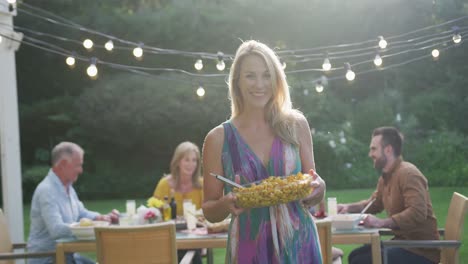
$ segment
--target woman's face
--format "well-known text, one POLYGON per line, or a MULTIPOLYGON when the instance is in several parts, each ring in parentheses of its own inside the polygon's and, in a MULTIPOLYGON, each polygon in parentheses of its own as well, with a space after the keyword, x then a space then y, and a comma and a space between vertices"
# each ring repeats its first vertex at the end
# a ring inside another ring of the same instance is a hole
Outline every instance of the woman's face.
POLYGON ((244 100, 245 107, 250 108, 264 108, 268 102, 272 97, 272 85, 270 73, 264 60, 259 55, 248 55, 243 60, 240 65, 239 88, 244 100))
POLYGON ((198 159, 196 153, 193 151, 189 151, 191 152, 186 153, 182 159, 180 160, 179 165, 180 175, 192 176, 196 169, 198 164, 198 159))

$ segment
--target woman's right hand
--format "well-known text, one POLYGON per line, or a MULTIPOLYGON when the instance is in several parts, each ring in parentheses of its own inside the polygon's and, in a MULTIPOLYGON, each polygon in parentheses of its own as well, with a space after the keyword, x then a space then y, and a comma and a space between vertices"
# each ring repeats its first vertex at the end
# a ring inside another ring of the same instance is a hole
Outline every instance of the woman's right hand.
POLYGON ((237 206, 236 204, 237 198, 232 192, 231 192, 224 196, 220 199, 225 206, 231 214, 233 216, 237 216, 241 214, 245 209, 237 206))

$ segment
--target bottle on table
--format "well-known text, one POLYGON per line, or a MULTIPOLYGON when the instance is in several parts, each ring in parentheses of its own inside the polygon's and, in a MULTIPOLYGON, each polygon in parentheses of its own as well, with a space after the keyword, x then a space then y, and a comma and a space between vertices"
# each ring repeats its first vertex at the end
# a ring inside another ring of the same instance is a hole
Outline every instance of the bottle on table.
POLYGON ((174 196, 172 196, 171 199, 170 203, 171 213, 171 219, 176 219, 177 217, 177 206, 174 196))
POLYGON ((163 214, 163 219, 164 221, 168 221, 171 220, 172 215, 171 211, 171 207, 169 203, 169 201, 167 196, 164 197, 163 214))

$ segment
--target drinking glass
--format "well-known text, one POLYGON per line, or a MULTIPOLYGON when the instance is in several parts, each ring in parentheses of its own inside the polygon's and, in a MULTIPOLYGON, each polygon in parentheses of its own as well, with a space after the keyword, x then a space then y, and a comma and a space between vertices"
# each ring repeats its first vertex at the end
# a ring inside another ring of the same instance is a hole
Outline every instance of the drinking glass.
POLYGON ((126 203, 126 214, 129 216, 131 216, 135 214, 136 212, 136 201, 134 200, 127 200, 126 203))
POLYGON ((192 230, 196 228, 197 219, 196 216, 195 206, 193 204, 191 205, 186 207, 185 210, 185 219, 187 224, 187 228, 188 230, 192 230))

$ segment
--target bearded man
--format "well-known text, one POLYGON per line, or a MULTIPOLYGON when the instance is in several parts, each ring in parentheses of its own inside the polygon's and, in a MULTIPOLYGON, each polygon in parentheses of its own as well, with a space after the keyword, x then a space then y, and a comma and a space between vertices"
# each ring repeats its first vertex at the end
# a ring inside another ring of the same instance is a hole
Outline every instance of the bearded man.
MULTIPOLYGON (((377 228, 391 228, 395 236, 394 239, 403 240, 438 240, 439 236, 437 228, 437 221, 433 211, 427 180, 415 165, 403 160, 402 154, 403 135, 395 127, 379 127, 373 131, 370 145, 369 156, 373 161, 374 167, 380 175, 376 189, 369 199, 349 204, 338 204, 338 213, 359 213, 367 205, 372 202, 366 213, 370 213, 363 221, 364 227, 377 228), (379 213, 386 210, 387 218, 382 219, 372 215, 379 213)), ((440 257, 440 250, 417 248, 406 249, 402 248, 390 248, 387 255, 390 263, 397 263, 426 264, 439 263, 440 257)), ((372 263, 372 254, 370 245, 365 245, 352 251, 348 258, 350 264, 361 264, 372 263)))

